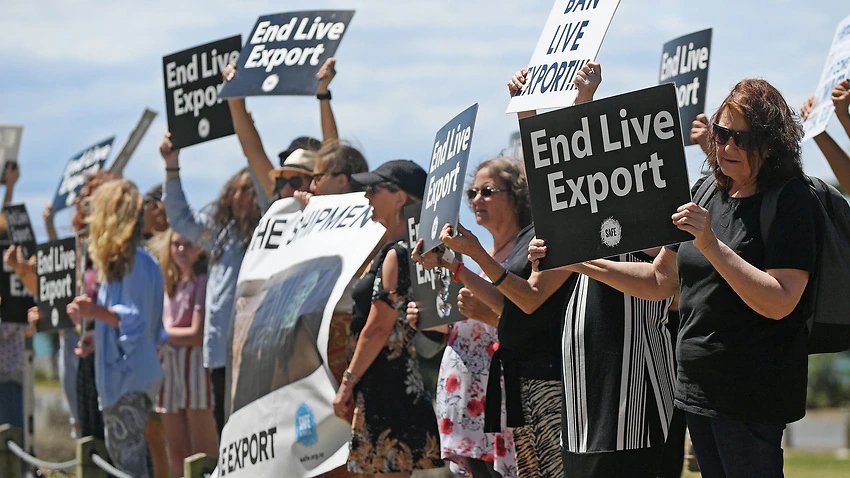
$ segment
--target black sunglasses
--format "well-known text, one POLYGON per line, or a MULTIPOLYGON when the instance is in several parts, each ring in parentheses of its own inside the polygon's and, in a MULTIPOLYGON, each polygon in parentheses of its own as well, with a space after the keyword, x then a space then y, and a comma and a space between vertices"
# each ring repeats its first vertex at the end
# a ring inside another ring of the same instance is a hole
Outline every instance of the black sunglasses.
POLYGON ((480 193, 483 198, 487 198, 491 197, 495 193, 507 192, 509 189, 499 189, 493 188, 489 186, 484 186, 486 187, 480 189, 476 188, 471 188, 466 191, 467 198, 473 201, 480 191, 480 193))
POLYGON ((362 190, 367 194, 374 195, 378 189, 384 189, 391 193, 397 193, 400 189, 392 183, 387 182, 383 182, 372 185, 365 185, 362 190))
POLYGON ((288 183, 293 190, 299 190, 304 184, 305 178, 302 176, 294 176, 289 178, 279 177, 281 176, 275 178, 275 185, 276 191, 282 191, 288 183))
POLYGON ((740 131, 727 128, 721 126, 716 123, 712 123, 712 133, 713 139, 717 145, 725 146, 731 137, 733 138, 736 145, 739 149, 746 150, 752 149, 753 145, 752 136, 750 132, 746 131, 740 131))

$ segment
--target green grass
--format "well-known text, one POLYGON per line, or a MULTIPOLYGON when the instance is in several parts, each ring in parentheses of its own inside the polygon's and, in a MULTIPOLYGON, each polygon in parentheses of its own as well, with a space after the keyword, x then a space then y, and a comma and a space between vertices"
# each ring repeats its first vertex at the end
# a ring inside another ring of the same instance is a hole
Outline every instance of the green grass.
MULTIPOLYGON (((796 451, 786 451, 784 471, 786 478, 850 478, 850 459, 837 459, 835 453, 823 453, 796 451)), ((699 473, 685 471, 682 478, 697 478, 701 476, 699 473)))

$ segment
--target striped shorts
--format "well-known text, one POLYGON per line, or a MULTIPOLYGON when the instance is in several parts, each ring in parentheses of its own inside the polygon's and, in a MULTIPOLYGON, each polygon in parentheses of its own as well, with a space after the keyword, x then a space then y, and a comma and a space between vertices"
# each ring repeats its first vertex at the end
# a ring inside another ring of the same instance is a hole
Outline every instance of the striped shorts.
POLYGON ((184 409, 192 409, 197 410, 210 409, 212 401, 209 371, 203 367, 203 347, 182 347, 165 343, 159 347, 159 355, 163 373, 163 381, 157 400, 156 411, 160 413, 175 413, 184 409))

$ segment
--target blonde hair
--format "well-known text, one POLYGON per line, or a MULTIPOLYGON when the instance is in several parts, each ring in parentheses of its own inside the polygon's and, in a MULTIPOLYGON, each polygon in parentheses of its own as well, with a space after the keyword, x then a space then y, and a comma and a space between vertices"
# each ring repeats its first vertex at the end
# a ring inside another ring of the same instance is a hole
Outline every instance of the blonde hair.
MULTIPOLYGON (((161 233, 157 234, 148 242, 149 248, 158 261, 163 275, 166 293, 169 297, 173 297, 176 292, 177 286, 181 279, 184 279, 179 268, 172 258, 171 249, 171 245, 174 233, 173 229, 169 228, 161 233)), ((196 280, 199 275, 205 273, 206 265, 206 254, 196 243, 197 252, 196 257, 189 272, 189 276, 184 278, 190 280, 196 280)))
POLYGON ((119 281, 133 266, 135 249, 140 237, 140 217, 142 209, 142 197, 137 188, 131 181, 124 179, 115 179, 102 184, 91 196, 91 210, 85 221, 91 230, 88 248, 89 256, 98 272, 99 280, 119 281))

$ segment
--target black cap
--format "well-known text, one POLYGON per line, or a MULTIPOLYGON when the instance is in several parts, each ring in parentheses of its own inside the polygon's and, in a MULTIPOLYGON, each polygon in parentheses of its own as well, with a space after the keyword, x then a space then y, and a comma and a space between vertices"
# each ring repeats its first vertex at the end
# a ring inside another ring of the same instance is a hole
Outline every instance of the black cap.
POLYGON ((425 185, 427 174, 425 170, 413 161, 407 160, 393 160, 383 164, 371 172, 362 173, 358 173, 351 175, 351 179, 356 183, 363 186, 377 184, 383 182, 390 182, 396 185, 409 194, 421 199, 424 194, 425 185))
POLYGON ((162 202, 163 188, 162 183, 158 183, 152 187, 145 193, 144 198, 144 202, 152 202, 150 201, 162 202))
POLYGON ((303 149, 309 151, 318 151, 322 145, 321 141, 311 137, 302 136, 293 140, 287 149, 278 154, 281 168, 288 156, 297 149, 303 149))

